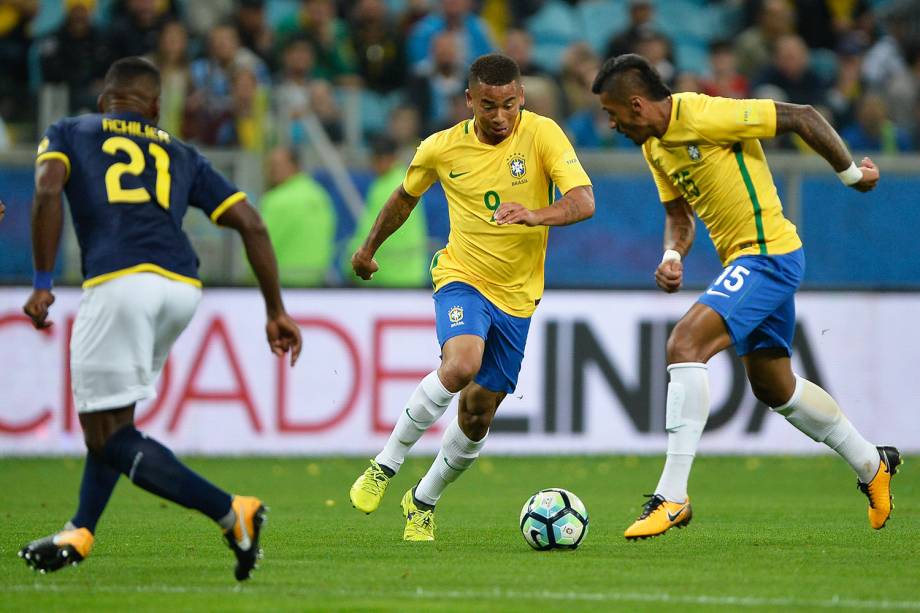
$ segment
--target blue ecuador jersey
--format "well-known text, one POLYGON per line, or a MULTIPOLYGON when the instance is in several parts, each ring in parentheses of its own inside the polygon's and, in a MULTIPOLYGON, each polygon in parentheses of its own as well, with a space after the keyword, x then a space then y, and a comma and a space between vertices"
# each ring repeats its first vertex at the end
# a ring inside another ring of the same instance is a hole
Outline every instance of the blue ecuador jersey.
POLYGON ((181 225, 189 205, 201 209, 214 221, 232 205, 246 196, 218 173, 196 149, 181 142, 137 114, 126 113, 93 114, 59 120, 49 128, 39 146, 36 162, 48 159, 60 159, 67 168, 66 192, 81 253, 85 288, 125 274, 151 272, 199 286, 197 257, 181 225))

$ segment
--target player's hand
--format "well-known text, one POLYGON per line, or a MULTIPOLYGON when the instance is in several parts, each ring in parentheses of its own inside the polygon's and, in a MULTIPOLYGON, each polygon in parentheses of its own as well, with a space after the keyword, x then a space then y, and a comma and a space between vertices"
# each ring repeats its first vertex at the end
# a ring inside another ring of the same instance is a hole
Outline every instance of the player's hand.
POLYGON ((518 203, 512 202, 503 202, 495 212, 493 217, 498 225, 519 224, 525 225, 531 227, 540 225, 540 220, 536 212, 518 203))
POLYGON ((860 164, 859 169, 862 173, 862 179, 850 186, 861 192, 868 192, 875 188, 879 180, 880 176, 878 168, 870 158, 864 157, 860 164))
POLYGON ((302 347, 302 339, 299 327, 285 312, 277 316, 269 319, 266 325, 266 335, 272 353, 280 357, 290 350, 290 365, 294 366, 300 354, 302 347))
POLYGON ((351 264, 355 274, 363 280, 370 280, 375 272, 379 271, 379 266, 373 257, 363 249, 358 249, 353 255, 351 259, 351 264))
POLYGON ((5 215, 5 206, 1 200, 0 202, 0 221, 2 221, 5 215))
POLYGON ((50 306, 54 303, 55 298, 50 290, 36 289, 32 293, 23 308, 24 313, 31 319, 33 324, 36 329, 44 329, 52 326, 53 322, 47 320, 50 306))
POLYGON ((667 293, 673 293, 678 291, 682 284, 683 266, 681 262, 676 260, 667 260, 658 265, 655 275, 655 279, 658 286, 667 293))

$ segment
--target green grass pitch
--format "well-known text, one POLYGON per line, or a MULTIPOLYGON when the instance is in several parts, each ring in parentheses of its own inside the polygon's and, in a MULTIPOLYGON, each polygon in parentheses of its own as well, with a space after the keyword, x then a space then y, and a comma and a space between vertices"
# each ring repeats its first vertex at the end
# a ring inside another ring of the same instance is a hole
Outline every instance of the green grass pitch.
POLYGON ((95 551, 83 565, 46 576, 34 574, 14 555, 21 544, 59 528, 72 512, 82 469, 82 459, 0 459, 0 490, 4 495, 0 541, 0 610, 160 610, 258 610, 527 611, 540 610, 658 611, 666 609, 739 611, 860 610, 920 610, 920 478, 910 457, 894 480, 895 510, 887 528, 877 532, 868 527, 865 498, 857 491, 851 470, 837 457, 701 457, 690 483, 695 515, 690 527, 648 541, 625 542, 621 532, 639 514, 643 494, 655 487, 662 457, 612 457, 514 458, 485 456, 444 495, 437 516, 436 543, 403 543, 399 498, 421 475, 431 459, 411 459, 393 483, 380 509, 370 517, 353 510, 346 492, 365 462, 357 459, 190 459, 190 464, 222 487, 263 497, 271 509, 263 540, 266 557, 252 580, 238 587, 232 576, 232 557, 212 523, 197 514, 163 502, 122 479, 99 526, 95 551), (519 510, 530 493, 550 485, 564 487, 577 493, 589 508, 590 530, 580 549, 572 552, 532 552, 517 529, 519 510))

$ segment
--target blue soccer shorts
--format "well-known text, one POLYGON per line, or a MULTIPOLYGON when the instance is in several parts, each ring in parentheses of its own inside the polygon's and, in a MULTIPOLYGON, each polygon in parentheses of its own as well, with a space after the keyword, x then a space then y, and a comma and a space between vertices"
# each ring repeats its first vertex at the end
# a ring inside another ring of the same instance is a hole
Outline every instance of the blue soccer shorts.
POLYGON ((480 369, 474 380, 479 385, 491 391, 509 393, 513 392, 517 384, 531 319, 509 315, 496 306, 472 286, 461 282, 451 282, 434 293, 437 337, 441 347, 451 338, 464 334, 477 335, 485 341, 484 352, 480 369))
POLYGON ((739 257, 730 263, 697 301, 720 313, 740 357, 760 349, 781 348, 790 356, 795 329, 795 309, 794 296, 801 283, 805 268, 805 258, 802 248, 783 255, 752 255, 739 257))

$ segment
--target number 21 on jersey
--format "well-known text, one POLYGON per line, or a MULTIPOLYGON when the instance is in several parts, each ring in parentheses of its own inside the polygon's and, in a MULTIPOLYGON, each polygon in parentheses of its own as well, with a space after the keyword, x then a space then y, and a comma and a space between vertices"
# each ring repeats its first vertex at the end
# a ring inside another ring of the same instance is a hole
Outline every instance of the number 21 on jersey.
MULTIPOLYGON (((121 181, 122 175, 127 174, 139 177, 144 171, 146 166, 146 158, 140 146, 134 141, 122 136, 115 136, 107 139, 102 145, 102 151, 112 156, 122 152, 128 155, 129 162, 114 162, 105 173, 105 183, 107 195, 110 204, 138 204, 150 202, 153 198, 145 187, 123 188, 121 181)), ((158 144, 150 142, 147 149, 155 162, 156 173, 155 200, 163 209, 169 209, 171 178, 169 171, 170 159, 168 153, 158 144)))

